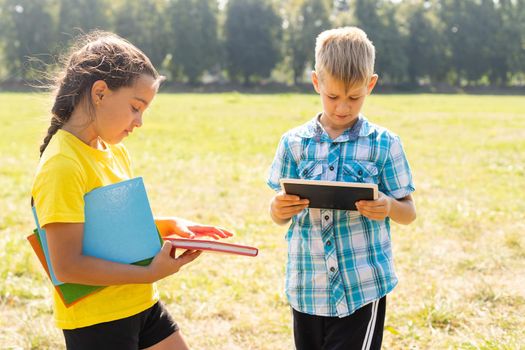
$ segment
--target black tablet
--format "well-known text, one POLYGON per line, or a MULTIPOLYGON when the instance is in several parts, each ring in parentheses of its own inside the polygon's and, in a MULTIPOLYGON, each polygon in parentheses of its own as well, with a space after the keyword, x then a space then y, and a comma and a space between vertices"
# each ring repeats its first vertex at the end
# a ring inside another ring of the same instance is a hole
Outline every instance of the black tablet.
POLYGON ((305 180, 301 179, 289 179, 285 178, 280 180, 281 186, 283 190, 286 194, 292 194, 310 200, 309 208, 348 210, 356 210, 355 202, 362 200, 374 200, 378 198, 378 188, 377 184, 369 183, 360 183, 333 181, 305 180))

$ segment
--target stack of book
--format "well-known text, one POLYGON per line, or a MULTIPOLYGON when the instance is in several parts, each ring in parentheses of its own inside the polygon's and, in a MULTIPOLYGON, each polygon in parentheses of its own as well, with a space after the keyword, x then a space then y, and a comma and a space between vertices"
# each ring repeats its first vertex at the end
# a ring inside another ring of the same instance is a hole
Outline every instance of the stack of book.
MULTIPOLYGON (((148 265, 156 254, 160 251, 163 241, 157 229, 142 178, 139 177, 95 189, 85 195, 85 217, 82 254, 120 263, 143 265, 148 265)), ((51 263, 45 230, 40 227, 35 207, 32 207, 37 229, 27 238, 37 257, 62 300, 64 304, 68 307, 88 296, 106 287, 61 282, 56 278, 51 263)), ((209 251, 250 256, 256 256, 258 252, 257 248, 242 245, 225 243, 211 240, 191 239, 185 239, 172 236, 164 237, 170 241, 174 247, 184 249, 209 251)))
MULTIPOLYGON (((142 178, 139 177, 94 189, 85 195, 85 218, 82 254, 116 262, 143 265, 148 265, 161 248, 162 241, 156 227, 142 178)), ((56 277, 53 270, 48 249, 46 233, 40 226, 36 213, 36 209, 32 207, 37 228, 31 236, 27 237, 39 260, 66 306, 70 306, 89 295, 100 290, 105 286, 94 286, 60 282, 56 277)))

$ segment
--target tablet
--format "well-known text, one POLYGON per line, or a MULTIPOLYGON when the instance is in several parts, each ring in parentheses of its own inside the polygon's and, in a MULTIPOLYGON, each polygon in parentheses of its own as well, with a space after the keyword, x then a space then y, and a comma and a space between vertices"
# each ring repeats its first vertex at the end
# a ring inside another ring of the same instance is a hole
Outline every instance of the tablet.
POLYGON ((285 178, 280 180, 281 186, 283 190, 286 194, 292 194, 310 200, 309 208, 348 210, 357 210, 355 203, 360 200, 374 200, 378 198, 378 188, 377 184, 369 183, 359 183, 335 181, 306 180, 300 179, 289 179, 285 178))

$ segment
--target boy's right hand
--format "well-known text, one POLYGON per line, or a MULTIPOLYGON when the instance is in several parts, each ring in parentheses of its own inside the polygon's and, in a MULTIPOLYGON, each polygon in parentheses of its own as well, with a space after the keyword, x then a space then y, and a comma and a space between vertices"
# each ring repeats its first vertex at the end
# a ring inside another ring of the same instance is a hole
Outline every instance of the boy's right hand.
POLYGON ((273 198, 270 205, 270 209, 272 217, 277 223, 286 223, 290 218, 299 213, 303 210, 308 207, 309 202, 308 199, 301 199, 299 196, 287 194, 281 191, 276 195, 273 198))
POLYGON ((175 249, 170 241, 165 241, 160 251, 154 258, 148 267, 152 275, 153 282, 178 272, 180 268, 196 259, 202 252, 202 251, 187 250, 177 257, 174 257, 174 253, 175 249), (173 253, 171 252, 173 247, 173 253))

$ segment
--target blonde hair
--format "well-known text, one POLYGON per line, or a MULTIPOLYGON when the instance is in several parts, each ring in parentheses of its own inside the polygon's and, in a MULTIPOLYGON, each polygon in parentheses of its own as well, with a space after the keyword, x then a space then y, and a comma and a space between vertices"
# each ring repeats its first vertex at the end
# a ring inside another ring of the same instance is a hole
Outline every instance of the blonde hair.
POLYGON ((356 27, 343 27, 324 31, 318 35, 316 40, 315 55, 315 70, 320 79, 322 79, 322 74, 326 72, 336 79, 344 83, 346 90, 350 87, 368 84, 374 72, 375 52, 375 48, 373 44, 368 38, 364 31, 356 27))

